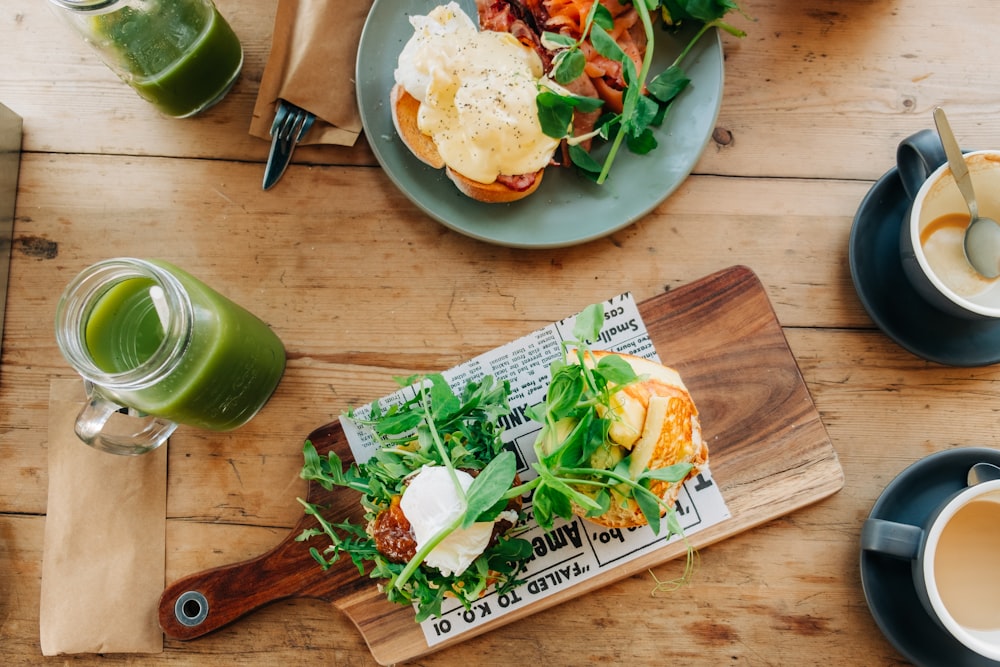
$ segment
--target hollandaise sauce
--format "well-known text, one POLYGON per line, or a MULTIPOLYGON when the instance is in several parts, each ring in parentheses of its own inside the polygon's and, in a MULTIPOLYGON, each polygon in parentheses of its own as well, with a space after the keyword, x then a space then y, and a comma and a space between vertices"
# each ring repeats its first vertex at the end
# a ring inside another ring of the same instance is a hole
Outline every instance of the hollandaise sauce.
POLYGON ((433 139, 444 162, 454 170, 470 179, 486 184, 494 182, 499 174, 514 175, 533 173, 547 166, 559 142, 543 133, 538 117, 536 103, 543 66, 537 54, 508 33, 483 31, 453 2, 433 9, 428 15, 410 17, 415 32, 401 53, 395 75, 395 81, 420 102, 418 128, 433 139))

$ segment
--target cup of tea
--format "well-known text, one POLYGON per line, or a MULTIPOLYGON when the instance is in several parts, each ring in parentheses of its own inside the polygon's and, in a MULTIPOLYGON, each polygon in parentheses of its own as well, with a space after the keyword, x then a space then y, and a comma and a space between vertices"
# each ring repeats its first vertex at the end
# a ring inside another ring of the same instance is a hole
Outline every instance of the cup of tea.
POLYGON ((119 454, 140 454, 160 446, 180 423, 219 432, 235 429, 250 420, 267 403, 284 371, 286 356, 281 340, 263 321, 178 267, 160 260, 115 258, 87 267, 67 286, 56 308, 56 337, 61 353, 84 380, 89 400, 76 419, 75 430, 80 439, 96 448, 119 454))
MULTIPOLYGON (((987 278, 976 272, 964 254, 964 234, 970 220, 970 214, 949 167, 938 134, 928 129, 907 137, 897 147, 897 168, 905 190, 912 203, 900 229, 900 247, 903 269, 910 283, 925 300, 946 314, 971 320, 1000 318, 1000 280, 987 278)), ((1000 150, 982 150, 965 154, 981 217, 1000 219, 1000 150)))
POLYGON ((918 597, 928 613, 945 631, 971 650, 993 660, 1000 660, 1000 580, 995 571, 1000 558, 1000 479, 992 479, 967 487, 948 498, 919 526, 873 518, 866 519, 862 529, 861 543, 862 549, 912 561, 912 575, 918 597))

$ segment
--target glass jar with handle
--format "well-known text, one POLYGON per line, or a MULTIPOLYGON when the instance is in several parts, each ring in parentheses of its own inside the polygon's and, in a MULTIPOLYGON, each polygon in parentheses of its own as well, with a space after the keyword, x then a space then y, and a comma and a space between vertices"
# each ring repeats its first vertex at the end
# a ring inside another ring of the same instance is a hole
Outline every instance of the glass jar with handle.
POLYGON ((50 0, 51 4, 99 55, 108 66, 140 95, 165 115, 173 117, 191 116, 211 106, 223 98, 238 78, 243 63, 243 51, 238 37, 210 0, 50 0))
POLYGON ((232 430, 246 423, 265 405, 276 387, 285 368, 285 350, 279 338, 263 321, 181 269, 164 261, 119 258, 102 261, 82 271, 66 288, 58 304, 56 316, 56 339, 64 356, 85 381, 89 400, 78 416, 75 431, 81 439, 97 448, 121 454, 139 454, 157 447, 168 438, 178 423, 219 431, 232 430), (117 413, 122 408, 131 408, 131 419, 117 413))

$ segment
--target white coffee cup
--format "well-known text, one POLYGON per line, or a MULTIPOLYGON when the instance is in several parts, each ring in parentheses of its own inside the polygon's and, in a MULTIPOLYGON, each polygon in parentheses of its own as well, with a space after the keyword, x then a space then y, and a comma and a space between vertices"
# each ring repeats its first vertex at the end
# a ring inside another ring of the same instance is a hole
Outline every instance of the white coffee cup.
MULTIPOLYGON (((969 220, 968 209, 948 166, 937 134, 928 129, 904 139, 897 151, 897 164, 904 188, 913 201, 900 233, 900 248, 903 267, 908 279, 924 299, 943 312, 967 319, 1000 318, 1000 280, 987 279, 976 272, 965 257, 963 246, 964 232, 969 220)), ((983 150, 965 154, 981 216, 1000 221, 1000 150, 983 150)))
POLYGON ((918 596, 930 616, 950 635, 974 652, 993 660, 1000 660, 1000 579, 997 575, 997 565, 1000 561, 1000 480, 990 480, 968 487, 950 497, 919 526, 872 518, 866 520, 862 530, 861 543, 863 549, 912 560, 912 575, 918 596))

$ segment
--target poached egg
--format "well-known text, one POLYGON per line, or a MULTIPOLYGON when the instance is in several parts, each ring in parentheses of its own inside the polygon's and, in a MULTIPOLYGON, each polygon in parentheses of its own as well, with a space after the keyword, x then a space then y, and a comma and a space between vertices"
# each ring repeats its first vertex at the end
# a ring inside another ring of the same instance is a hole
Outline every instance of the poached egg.
MULTIPOLYGON (((424 466, 409 480, 400 500, 400 508, 409 522, 416 541, 418 551, 439 532, 463 514, 467 506, 465 500, 457 492, 448 469, 442 466, 424 466)), ((439 570, 444 576, 461 575, 488 546, 495 522, 476 522, 466 529, 455 529, 425 556, 424 563, 439 570)), ((463 491, 468 489, 473 480, 472 476, 462 470, 455 470, 463 491)), ((517 512, 503 512, 498 519, 505 518, 513 522, 517 520, 517 512)))
POLYGON ((400 54, 394 75, 396 83, 421 102, 417 122, 418 128, 433 139, 445 164, 471 180, 487 184, 494 182, 498 175, 516 175, 533 173, 547 166, 560 141, 542 132, 535 101, 544 69, 538 54, 508 33, 479 30, 477 24, 454 2, 437 7, 427 14, 409 17, 415 31, 400 54))

